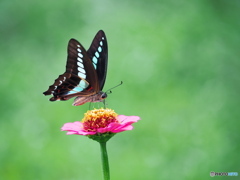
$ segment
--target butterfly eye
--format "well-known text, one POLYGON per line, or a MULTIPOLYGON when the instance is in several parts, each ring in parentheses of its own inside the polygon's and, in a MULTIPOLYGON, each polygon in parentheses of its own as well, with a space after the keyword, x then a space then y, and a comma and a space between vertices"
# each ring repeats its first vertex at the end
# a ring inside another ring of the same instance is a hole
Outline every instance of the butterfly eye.
POLYGON ((102 100, 103 99, 107 98, 107 94, 105 93, 104 92, 101 96, 102 100))

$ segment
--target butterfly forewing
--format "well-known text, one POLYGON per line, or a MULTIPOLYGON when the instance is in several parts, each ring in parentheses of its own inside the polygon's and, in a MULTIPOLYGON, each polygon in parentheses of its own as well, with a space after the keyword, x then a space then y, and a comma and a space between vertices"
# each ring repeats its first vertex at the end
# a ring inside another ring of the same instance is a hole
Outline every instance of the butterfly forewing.
POLYGON ((49 86, 49 89, 43 94, 48 95, 54 95, 50 99, 51 101, 62 100, 67 100, 73 97, 82 97, 83 100, 86 96, 86 102, 91 102, 91 99, 94 99, 98 100, 99 93, 102 89, 106 78, 107 66, 107 43, 106 38, 104 32, 100 30, 95 37, 87 52, 82 45, 78 41, 74 39, 70 39, 68 46, 68 54, 66 67, 66 71, 56 79, 53 85, 49 86), (95 93, 97 95, 94 97, 95 93), (93 98, 88 97, 93 96, 93 98))
POLYGON ((98 78, 99 85, 101 91, 103 87, 105 82, 107 71, 108 55, 108 51, 107 40, 105 34, 101 29, 96 35, 94 39, 91 44, 91 45, 87 52, 89 56, 92 61, 93 65, 96 70, 98 78))
POLYGON ((82 45, 76 40, 75 39, 71 39, 69 42, 68 49, 68 58, 66 68, 66 73, 70 73, 74 76, 78 78, 79 82, 78 84, 79 88, 83 88, 81 91, 82 94, 85 90, 86 91, 90 89, 86 89, 88 86, 85 85, 86 83, 89 84, 89 87, 90 88, 94 89, 95 91, 99 91, 99 88, 97 74, 92 64, 92 62, 86 51, 82 45))

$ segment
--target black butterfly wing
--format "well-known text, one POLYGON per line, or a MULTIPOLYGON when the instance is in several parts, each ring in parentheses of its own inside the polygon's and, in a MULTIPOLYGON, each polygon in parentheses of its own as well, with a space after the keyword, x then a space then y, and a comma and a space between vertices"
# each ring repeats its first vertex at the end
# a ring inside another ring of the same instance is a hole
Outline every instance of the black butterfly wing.
POLYGON ((96 69, 100 90, 102 90, 106 79, 107 70, 108 58, 108 49, 107 40, 104 31, 100 30, 96 35, 91 44, 90 47, 87 52, 89 57, 92 61, 94 68, 96 69))
POLYGON ((77 40, 73 39, 71 39, 68 44, 68 55, 67 60, 66 69, 65 73, 59 76, 55 81, 53 85, 49 86, 49 89, 45 92, 42 94, 49 95, 53 95, 53 97, 49 99, 52 101, 61 100, 67 100, 73 97, 80 96, 89 96, 99 91, 100 89, 98 82, 97 74, 96 71, 88 54, 84 48, 77 40))

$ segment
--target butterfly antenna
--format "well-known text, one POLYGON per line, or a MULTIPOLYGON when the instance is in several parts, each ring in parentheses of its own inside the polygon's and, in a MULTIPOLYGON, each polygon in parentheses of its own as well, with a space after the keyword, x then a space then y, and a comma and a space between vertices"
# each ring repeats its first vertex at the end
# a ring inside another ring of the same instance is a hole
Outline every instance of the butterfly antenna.
POLYGON ((106 94, 109 94, 113 92, 111 90, 123 84, 123 81, 121 81, 120 84, 117 85, 111 88, 106 91, 106 94))

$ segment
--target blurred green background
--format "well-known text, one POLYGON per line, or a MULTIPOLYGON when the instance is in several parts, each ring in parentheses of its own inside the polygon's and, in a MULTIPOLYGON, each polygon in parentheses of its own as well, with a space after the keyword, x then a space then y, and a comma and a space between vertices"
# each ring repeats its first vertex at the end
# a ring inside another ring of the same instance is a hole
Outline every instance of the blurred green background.
MULTIPOLYGON (((240 0, 197 0, 193 1, 161 0, 138 1, 94 0, 31 1, 1 0, 0 5, 0 58, 1 82, 0 91, 1 95, 0 144, 0 180, 46 180, 50 179, 67 180, 102 180, 102 175, 99 144, 85 137, 74 135, 68 136, 59 130, 64 123, 81 120, 90 104, 76 107, 71 105, 73 100, 62 102, 51 102, 43 94, 59 75, 65 71, 67 42, 71 38, 77 38, 87 49, 98 30, 103 29, 107 35, 109 50, 109 62, 107 79, 104 90, 111 88, 122 80, 125 84, 113 90, 107 99, 108 107, 113 109, 119 114, 140 116, 142 120, 134 125, 134 130, 117 134, 108 144, 112 180, 129 180, 164 179, 195 180, 210 179, 209 172, 240 172, 239 145, 240 114, 239 109, 240 71, 240 20, 240 0)), ((221 179, 234 179, 227 177, 217 177, 221 179)))

